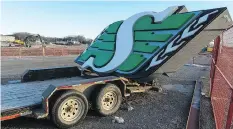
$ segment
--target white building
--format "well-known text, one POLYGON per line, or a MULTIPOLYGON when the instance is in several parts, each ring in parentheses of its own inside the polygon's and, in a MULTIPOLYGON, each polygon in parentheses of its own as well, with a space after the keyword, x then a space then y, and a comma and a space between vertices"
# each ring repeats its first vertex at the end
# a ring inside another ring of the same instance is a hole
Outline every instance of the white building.
POLYGON ((228 29, 228 30, 223 33, 223 46, 232 47, 233 47, 233 25, 232 27, 228 29))
POLYGON ((3 42, 11 42, 15 41, 15 37, 11 35, 0 35, 0 41, 3 42))

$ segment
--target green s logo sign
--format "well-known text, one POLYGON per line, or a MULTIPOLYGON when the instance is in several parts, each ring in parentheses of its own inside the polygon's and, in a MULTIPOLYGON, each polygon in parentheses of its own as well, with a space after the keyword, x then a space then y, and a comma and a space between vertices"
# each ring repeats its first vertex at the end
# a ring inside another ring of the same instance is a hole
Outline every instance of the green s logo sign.
POLYGON ((123 21, 118 21, 111 24, 106 28, 102 32, 82 54, 76 59, 76 63, 80 64, 82 68, 90 68, 98 73, 107 74, 112 73, 116 73, 122 76, 132 77, 132 78, 136 77, 145 76, 150 74, 165 62, 173 55, 199 32, 209 23, 210 19, 214 19, 224 8, 207 11, 202 11, 179 13, 179 11, 184 6, 170 7, 163 11, 158 13, 152 12, 144 12, 136 14, 123 21))

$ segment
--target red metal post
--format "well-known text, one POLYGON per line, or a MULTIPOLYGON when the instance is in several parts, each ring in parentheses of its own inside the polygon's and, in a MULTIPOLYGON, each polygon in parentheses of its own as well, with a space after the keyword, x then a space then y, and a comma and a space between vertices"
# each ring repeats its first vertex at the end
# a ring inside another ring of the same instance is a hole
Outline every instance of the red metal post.
POLYGON ((210 86, 210 97, 212 95, 213 83, 214 82, 215 70, 216 69, 215 66, 217 63, 217 59, 219 51, 220 41, 220 36, 218 36, 214 41, 214 47, 212 53, 212 61, 210 75, 210 83, 211 81, 210 86))

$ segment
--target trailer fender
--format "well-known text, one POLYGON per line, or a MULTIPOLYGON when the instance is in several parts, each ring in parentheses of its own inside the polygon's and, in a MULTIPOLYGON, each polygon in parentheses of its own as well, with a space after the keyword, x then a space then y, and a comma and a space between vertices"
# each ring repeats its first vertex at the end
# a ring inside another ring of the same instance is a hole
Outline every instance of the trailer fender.
MULTIPOLYGON (((129 96, 126 91, 126 86, 125 82, 121 79, 122 80, 109 81, 106 83, 110 83, 114 84, 120 88, 122 94, 122 98, 123 97, 129 96)), ((126 79, 126 81, 127 81, 127 80, 126 79)))

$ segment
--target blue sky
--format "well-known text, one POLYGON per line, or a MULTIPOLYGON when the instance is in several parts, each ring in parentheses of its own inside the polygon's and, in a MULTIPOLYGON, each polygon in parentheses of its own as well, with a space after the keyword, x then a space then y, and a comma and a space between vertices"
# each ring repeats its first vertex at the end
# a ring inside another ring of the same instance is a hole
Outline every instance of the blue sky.
POLYGON ((186 2, 185 1, 177 2, 173 1, 173 2, 166 1, 162 2, 157 1, 141 2, 132 2, 134 1, 126 2, 121 1, 115 2, 109 2, 105 1, 101 2, 85 2, 79 1, 65 2, 48 2, 44 1, 34 2, 5 2, 1 2, 1 34, 10 34, 16 32, 25 32, 38 33, 45 36, 52 36, 61 37, 71 35, 83 35, 89 38, 95 38, 105 27, 111 23, 119 20, 123 20, 129 17, 134 14, 144 11, 153 11, 158 12, 163 10, 170 6, 180 5, 184 5, 191 11, 221 7, 227 7, 232 17, 233 17, 233 2, 216 1, 212 1, 200 2, 202 1, 186 2))

